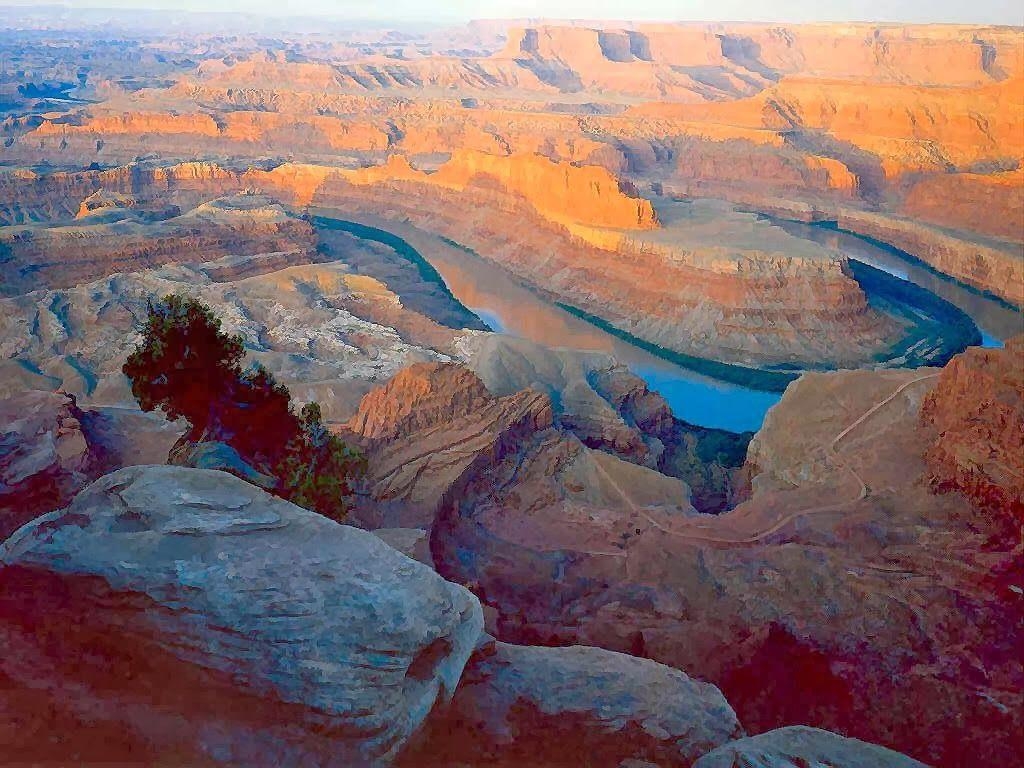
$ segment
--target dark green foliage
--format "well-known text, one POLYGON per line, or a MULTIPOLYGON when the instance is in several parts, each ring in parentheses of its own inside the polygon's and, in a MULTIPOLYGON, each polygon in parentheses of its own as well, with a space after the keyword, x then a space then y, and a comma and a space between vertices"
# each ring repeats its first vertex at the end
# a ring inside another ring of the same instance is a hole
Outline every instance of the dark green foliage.
POLYGON ((365 456, 347 446, 340 438, 331 434, 323 424, 319 404, 312 402, 303 406, 299 420, 302 429, 287 444, 282 458, 275 468, 275 474, 281 479, 285 497, 297 504, 335 518, 347 508, 346 500, 351 494, 350 478, 365 472, 365 456))
POLYGON ((329 432, 322 422, 319 404, 309 402, 297 417, 291 409, 290 393, 258 362, 243 372, 241 364, 245 354, 241 337, 223 333, 220 320, 200 301, 181 295, 167 295, 161 302, 149 302, 142 343, 129 357, 123 369, 143 410, 161 409, 171 418, 185 418, 190 426, 189 441, 227 443, 251 466, 278 479, 278 493, 291 501, 335 519, 343 519, 351 492, 350 479, 365 468, 365 459, 329 432))
POLYGON ((130 379, 133 393, 144 411, 162 409, 172 420, 183 416, 200 433, 216 420, 218 404, 240 376, 239 363, 245 355, 241 337, 227 335, 221 329, 221 322, 209 309, 196 300, 180 295, 169 295, 159 302, 149 302, 142 343, 128 358, 123 368, 125 375, 130 379))

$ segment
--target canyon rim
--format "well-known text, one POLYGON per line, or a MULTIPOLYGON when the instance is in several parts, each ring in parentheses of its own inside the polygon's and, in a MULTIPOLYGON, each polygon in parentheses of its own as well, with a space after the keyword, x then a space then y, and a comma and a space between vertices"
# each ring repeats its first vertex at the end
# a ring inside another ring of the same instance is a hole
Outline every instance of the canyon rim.
POLYGON ((701 22, 711 9, 656 0, 586 7, 501 0, 472 20, 455 0, 434 9, 313 4, 298 14, 260 2, 213 9, 179 1, 71 3, 0 8, 0 766, 308 766, 426 768, 872 768, 1024 766, 1024 18, 994 0, 877 12, 830 0, 811 12, 782 0, 701 22))

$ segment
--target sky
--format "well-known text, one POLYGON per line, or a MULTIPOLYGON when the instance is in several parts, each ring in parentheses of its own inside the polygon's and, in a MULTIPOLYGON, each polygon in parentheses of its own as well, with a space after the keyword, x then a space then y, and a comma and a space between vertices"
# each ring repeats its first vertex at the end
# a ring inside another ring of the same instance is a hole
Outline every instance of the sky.
MULTIPOLYGON (((364 19, 460 21, 478 18, 512 18, 539 17, 553 19, 623 20, 764 21, 795 22, 846 21, 958 22, 1024 25, 1024 2, 1020 0, 388 0, 381 2, 364 0, 185 0, 58 0, 57 4, 72 8, 135 8, 198 11, 244 12, 271 15, 319 15, 364 19)), ((0 5, 40 5, 39 0, 0 0, 0 5)))

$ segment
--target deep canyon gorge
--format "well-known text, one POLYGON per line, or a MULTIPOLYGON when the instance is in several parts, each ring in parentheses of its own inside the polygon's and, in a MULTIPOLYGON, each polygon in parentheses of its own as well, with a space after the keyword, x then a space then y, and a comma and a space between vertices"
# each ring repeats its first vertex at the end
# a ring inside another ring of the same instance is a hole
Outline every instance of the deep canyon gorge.
POLYGON ((1024 28, 967 24, 509 21, 380 24, 219 14, 24 8, 0 11, 0 345, 0 765, 421 766, 893 768, 1022 764, 1024 735, 1024 28), (172 295, 237 347, 242 428, 215 412, 222 401, 171 413, 168 376, 181 371, 193 397, 227 374, 175 365, 153 334, 173 330, 172 295), (254 393, 266 380, 312 448, 343 445, 357 470, 345 479, 273 458, 295 444, 259 431, 273 420, 254 393), (344 503, 326 511, 288 484, 298 476, 319 493, 346 490, 344 503), (165 372, 140 385, 130 361, 149 345, 165 372))

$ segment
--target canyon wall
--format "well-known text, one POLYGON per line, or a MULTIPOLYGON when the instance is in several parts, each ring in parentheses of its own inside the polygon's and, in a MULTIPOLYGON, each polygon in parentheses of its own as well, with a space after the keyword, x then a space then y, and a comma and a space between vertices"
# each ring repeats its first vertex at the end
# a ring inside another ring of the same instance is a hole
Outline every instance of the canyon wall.
POLYGON ((82 202, 87 211, 69 225, 56 227, 13 227, 0 230, 0 245, 8 254, 7 269, 1 287, 7 293, 43 287, 64 288, 122 271, 137 271, 173 262, 213 261, 225 257, 272 257, 274 265, 280 267, 316 260, 316 237, 309 223, 288 215, 276 202, 257 196, 221 197, 186 213, 152 221, 126 196, 114 204, 88 208, 96 193, 82 202))
POLYGON ((1015 337, 1001 350, 970 349, 950 362, 921 410, 921 420, 939 431, 938 437, 925 454, 928 463, 930 483, 943 492, 958 491, 971 499, 972 503, 997 515, 1005 515, 1020 522, 1024 517, 1024 337, 1015 337))

